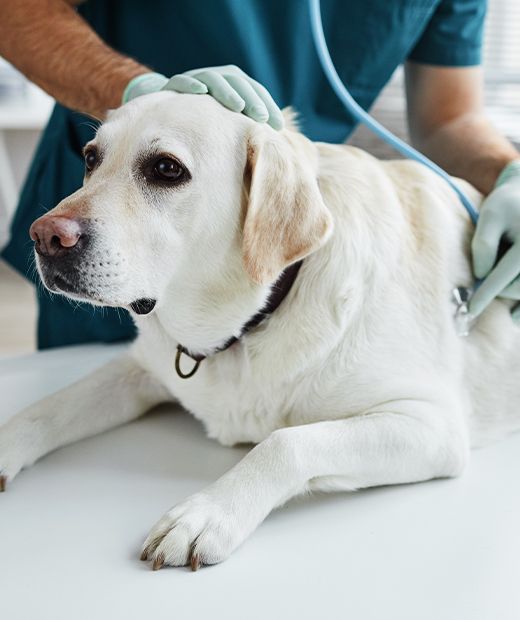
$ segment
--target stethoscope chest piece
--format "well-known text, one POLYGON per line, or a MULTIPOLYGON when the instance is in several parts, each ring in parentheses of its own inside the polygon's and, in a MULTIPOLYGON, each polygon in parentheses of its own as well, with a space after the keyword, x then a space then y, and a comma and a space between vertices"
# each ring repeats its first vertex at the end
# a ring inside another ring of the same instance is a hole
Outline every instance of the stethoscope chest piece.
POLYGON ((461 337, 467 337, 469 334, 476 321, 476 317, 469 312, 469 302, 473 293, 472 288, 460 286, 452 290, 452 296, 456 307, 454 316, 455 322, 455 327, 457 334, 461 337))

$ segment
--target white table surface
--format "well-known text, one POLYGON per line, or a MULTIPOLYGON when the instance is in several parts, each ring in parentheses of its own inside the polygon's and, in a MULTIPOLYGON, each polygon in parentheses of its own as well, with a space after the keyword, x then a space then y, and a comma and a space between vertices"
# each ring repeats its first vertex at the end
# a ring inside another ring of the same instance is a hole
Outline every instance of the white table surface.
MULTIPOLYGON (((174 407, 167 406, 136 422, 60 450, 20 474, 0 500, 0 618, 7 620, 67 620, 168 618, 183 619, 347 618, 355 620, 517 620, 520 616, 520 435, 474 453, 470 468, 462 478, 346 494, 298 499, 272 514, 233 556, 222 564, 192 573, 185 568, 154 571, 138 560, 139 547, 151 526, 171 505, 214 480, 245 454, 243 449, 225 448, 206 438, 200 423, 174 407)), ((68 348, 0 362, 1 422, 25 405, 77 378, 120 351, 118 347, 93 346, 68 348)))

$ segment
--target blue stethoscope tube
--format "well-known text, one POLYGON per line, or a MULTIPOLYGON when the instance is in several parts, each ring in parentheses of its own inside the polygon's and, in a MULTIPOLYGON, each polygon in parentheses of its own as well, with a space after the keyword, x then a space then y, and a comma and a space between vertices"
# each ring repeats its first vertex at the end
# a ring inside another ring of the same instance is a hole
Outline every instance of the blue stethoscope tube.
POLYGON ((478 221, 478 212, 464 192, 454 183, 449 175, 444 170, 421 153, 394 135, 366 112, 353 98, 341 80, 332 61, 326 42, 323 30, 320 7, 320 0, 308 0, 312 31, 316 50, 324 72, 331 86, 340 100, 351 115, 357 120, 365 125, 375 134, 402 154, 425 165, 440 176, 448 183, 458 196, 474 224, 478 221))

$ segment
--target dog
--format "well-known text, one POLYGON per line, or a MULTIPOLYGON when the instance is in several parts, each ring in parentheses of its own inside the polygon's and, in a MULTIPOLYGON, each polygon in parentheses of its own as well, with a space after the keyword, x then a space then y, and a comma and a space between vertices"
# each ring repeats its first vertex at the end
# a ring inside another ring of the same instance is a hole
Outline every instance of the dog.
MULTIPOLYGON (((288 111, 285 129, 278 131, 228 110, 208 96, 163 92, 141 97, 112 112, 85 150, 86 175, 83 187, 33 223, 31 230, 40 276, 48 290, 97 305, 127 308, 136 321, 139 335, 126 353, 77 383, 33 405, 12 418, 0 430, 0 467, 3 488, 22 469, 59 447, 133 420, 161 402, 176 400, 203 422, 209 436, 224 444, 255 443, 244 459, 214 483, 172 508, 155 524, 143 546, 141 558, 154 567, 211 565, 226 559, 256 528, 272 510, 298 494, 310 491, 351 491, 367 487, 458 476, 467 464, 470 448, 504 436, 520 427, 520 383, 514 369, 520 367, 520 332, 510 319, 510 301, 495 300, 467 338, 457 336, 451 294, 455 286, 472 284, 469 248, 473 228, 451 187, 425 167, 410 161, 381 162, 355 147, 312 142, 298 131, 288 111)), ((460 184, 477 205, 483 197, 462 180, 460 184)))

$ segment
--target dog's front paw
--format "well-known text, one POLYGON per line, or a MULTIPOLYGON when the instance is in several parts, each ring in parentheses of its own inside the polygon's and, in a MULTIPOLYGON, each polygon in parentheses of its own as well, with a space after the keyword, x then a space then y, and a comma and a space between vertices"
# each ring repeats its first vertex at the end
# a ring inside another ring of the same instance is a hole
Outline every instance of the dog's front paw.
POLYGON ((26 464, 22 458, 20 458, 20 452, 16 443, 10 441, 8 436, 3 434, 0 428, 0 492, 4 492, 8 485, 26 464))
POLYGON ((190 565, 192 570, 197 570, 199 566, 219 563, 228 557, 232 552, 246 537, 249 532, 241 528, 238 520, 231 510, 226 510, 223 503, 215 499, 201 491, 169 510, 153 528, 143 546, 141 560, 151 560, 153 570, 159 570, 163 565, 178 566, 190 565))
POLYGON ((41 446, 40 438, 33 424, 27 424, 16 416, 0 427, 0 492, 5 491, 8 485, 21 470, 32 465, 38 457, 38 451, 41 446))

